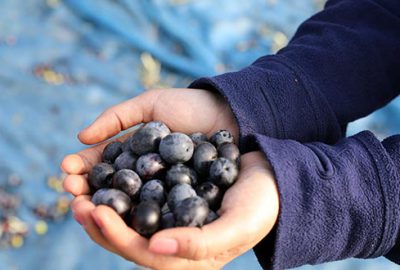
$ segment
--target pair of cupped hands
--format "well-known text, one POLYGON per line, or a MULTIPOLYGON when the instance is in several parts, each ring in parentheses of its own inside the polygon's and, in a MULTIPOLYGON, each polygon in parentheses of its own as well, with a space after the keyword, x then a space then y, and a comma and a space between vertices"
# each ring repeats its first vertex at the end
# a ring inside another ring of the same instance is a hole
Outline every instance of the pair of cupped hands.
MULTIPOLYGON (((252 248, 270 232, 277 220, 279 209, 279 197, 273 173, 269 163, 261 152, 252 152, 242 155, 240 172, 237 182, 225 193, 219 213, 220 218, 201 228, 185 227, 168 229, 158 232, 149 239, 144 238, 127 226, 118 214, 107 206, 95 206, 90 200, 87 174, 93 165, 100 162, 102 150, 108 142, 102 142, 139 123, 156 120, 164 122, 171 130, 185 133, 202 132, 209 136, 219 129, 227 129, 238 139, 239 133, 237 123, 229 106, 223 98, 209 91, 193 89, 163 89, 147 91, 136 97, 109 108, 90 125, 79 133, 78 138, 83 144, 97 144, 75 154, 67 155, 61 163, 62 170, 68 174, 64 182, 64 189, 75 196, 71 207, 75 218, 83 227, 92 240, 106 249, 128 260, 140 265, 154 269, 220 269, 230 261, 252 248)), ((123 141, 130 133, 116 139, 123 141)))

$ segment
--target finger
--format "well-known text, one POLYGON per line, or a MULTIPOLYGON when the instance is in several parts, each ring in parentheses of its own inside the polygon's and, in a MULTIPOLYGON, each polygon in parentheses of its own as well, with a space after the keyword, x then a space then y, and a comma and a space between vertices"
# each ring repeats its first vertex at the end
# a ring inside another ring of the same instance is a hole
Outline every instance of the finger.
POLYGON ((158 255, 153 253, 148 250, 148 241, 126 225, 120 217, 110 208, 106 206, 98 206, 92 213, 93 218, 101 230, 103 235, 118 251, 121 256, 128 260, 152 269, 191 269, 195 270, 200 269, 214 269, 217 267, 210 267, 210 261, 193 261, 171 256, 158 255))
POLYGON ((94 144, 105 140, 119 133, 120 132, 140 123, 149 121, 151 118, 153 108, 153 104, 157 97, 159 91, 148 91, 134 98, 109 108, 104 112, 90 125, 79 133, 78 137, 82 143, 89 144, 94 144))
POLYGON ((100 229, 104 238, 116 248, 124 258, 135 262, 147 267, 152 267, 152 263, 154 260, 154 256, 147 251, 148 244, 148 240, 144 238, 128 227, 117 213, 109 207, 100 205, 93 210, 91 214, 92 218, 100 229))
POLYGON ((68 174, 84 174, 89 172, 93 166, 101 161, 101 156, 102 150, 105 146, 98 145, 81 151, 75 154, 67 155, 63 160, 61 164, 61 169, 68 174))
POLYGON ((84 174, 89 172, 93 166, 101 161, 102 153, 104 149, 110 142, 115 141, 121 141, 121 142, 125 141, 128 137, 132 135, 132 131, 112 140, 107 141, 92 147, 82 150, 75 154, 67 155, 64 159, 61 164, 61 169, 68 174, 84 174))
POLYGON ((97 207, 90 201, 90 196, 79 196, 72 202, 71 208, 74 214, 75 219, 82 225, 86 232, 92 240, 104 248, 114 253, 119 254, 117 250, 110 244, 108 242, 104 237, 94 221, 91 216, 91 212, 97 207))
POLYGON ((89 185, 87 181, 87 177, 83 175, 68 175, 64 180, 63 184, 64 190, 76 196, 87 194, 89 194, 90 190, 90 189, 89 185))
POLYGON ((85 217, 84 213, 85 214, 82 210, 83 210, 80 206, 81 202, 88 201, 90 201, 91 197, 88 195, 81 195, 72 200, 71 205, 71 210, 73 214, 73 216, 76 220, 77 222, 83 226, 84 226, 85 222, 84 217, 85 217))
POLYGON ((73 201, 71 203, 71 209, 74 213, 74 210, 77 204, 81 201, 90 201, 91 197, 92 196, 86 195, 80 195, 73 199, 73 201))

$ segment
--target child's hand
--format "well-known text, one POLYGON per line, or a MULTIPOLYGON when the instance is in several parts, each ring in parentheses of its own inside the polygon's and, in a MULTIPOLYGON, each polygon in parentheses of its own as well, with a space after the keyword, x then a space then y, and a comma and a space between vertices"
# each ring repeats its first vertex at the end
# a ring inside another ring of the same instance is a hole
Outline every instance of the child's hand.
MULTIPOLYGON (((93 240, 105 248, 135 263, 158 269, 207 269, 220 268, 228 262, 251 248, 269 233, 277 219, 279 204, 277 188, 269 165, 261 153, 254 152, 241 156, 241 170, 238 181, 226 193, 219 213, 222 217, 202 228, 176 228, 158 232, 149 240, 142 237, 132 229, 126 226, 122 219, 112 210, 105 206, 95 207, 90 201, 90 197, 85 195, 89 192, 86 175, 93 165, 100 161, 104 143, 64 158, 62 169, 69 174, 64 184, 66 190, 77 196, 72 206, 75 218, 83 225, 86 231, 93 240)), ((237 125, 229 107, 222 99, 207 91, 186 89, 150 91, 107 110, 90 126, 79 134, 79 139, 85 143, 92 144, 100 142, 138 123, 156 120, 164 122, 174 131, 190 133, 199 131, 209 135, 219 129, 229 129, 237 139, 238 135, 237 125)))
MULTIPOLYGON (((230 261, 253 247, 270 232, 277 219, 279 204, 277 188, 270 168, 262 153, 258 152, 252 152, 241 156, 241 170, 238 180, 225 194, 219 213, 221 217, 215 221, 201 228, 192 228, 186 227, 170 229, 161 231, 152 236, 150 240, 143 238, 132 229, 126 226, 123 220, 110 208, 106 206, 95 207, 90 201, 90 197, 82 195, 77 197, 72 204, 72 209, 75 217, 83 226, 90 237, 96 242, 105 248, 129 260, 141 265, 156 269, 219 269, 230 261)), ((87 190, 88 186, 84 185, 82 191, 87 190)))

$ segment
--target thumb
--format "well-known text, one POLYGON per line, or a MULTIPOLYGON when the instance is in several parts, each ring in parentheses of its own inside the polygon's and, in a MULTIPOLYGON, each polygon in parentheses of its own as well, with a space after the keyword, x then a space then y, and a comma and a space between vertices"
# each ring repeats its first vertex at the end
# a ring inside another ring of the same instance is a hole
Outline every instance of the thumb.
POLYGON ((159 91, 148 91, 136 97, 111 107, 105 111, 90 125, 79 133, 78 137, 81 142, 87 144, 95 144, 105 140, 117 134, 122 131, 142 122, 150 121, 152 117, 153 105, 154 102, 157 98, 159 91))
POLYGON ((247 235, 241 234, 241 224, 240 217, 233 214, 226 214, 209 224, 201 228, 191 227, 186 227, 163 230, 157 233, 150 239, 149 250, 154 253, 165 255, 172 255, 193 260, 201 260, 217 256, 223 253, 233 258, 246 251, 247 242, 252 242, 247 235))

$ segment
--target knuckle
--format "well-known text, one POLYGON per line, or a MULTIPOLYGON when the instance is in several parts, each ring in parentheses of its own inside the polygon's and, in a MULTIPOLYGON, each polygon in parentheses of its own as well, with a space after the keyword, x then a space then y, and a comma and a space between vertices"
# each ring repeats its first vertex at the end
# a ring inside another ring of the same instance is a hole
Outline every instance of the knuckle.
POLYGON ((113 114, 116 108, 116 105, 114 105, 106 109, 103 113, 103 115, 108 115, 113 114))
POLYGON ((120 130, 124 130, 125 128, 124 122, 121 117, 119 113, 117 111, 113 111, 112 113, 112 117, 115 119, 115 123, 116 123, 118 129, 120 130))
POLYGON ((79 210, 79 206, 81 205, 83 201, 81 197, 80 196, 76 197, 71 203, 71 207, 70 205, 72 211, 75 212, 78 210, 79 210))

